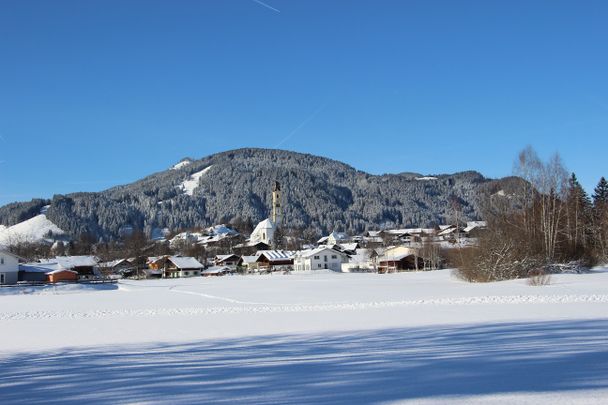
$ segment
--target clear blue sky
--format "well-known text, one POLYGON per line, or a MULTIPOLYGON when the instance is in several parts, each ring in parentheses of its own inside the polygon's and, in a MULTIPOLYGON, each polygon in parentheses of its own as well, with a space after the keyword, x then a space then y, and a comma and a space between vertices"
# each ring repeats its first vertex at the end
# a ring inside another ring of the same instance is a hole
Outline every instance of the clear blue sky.
POLYGON ((0 5, 0 203, 78 191, 94 191, 125 183, 164 169, 186 156, 198 158, 220 151, 247 146, 279 148, 328 156, 372 173, 412 171, 431 174, 475 169, 490 177, 510 175, 515 154, 529 143, 545 158, 557 150, 589 190, 608 172, 608 1, 468 1, 398 0, 332 1, 322 0, 74 1, 1 0, 0 5))

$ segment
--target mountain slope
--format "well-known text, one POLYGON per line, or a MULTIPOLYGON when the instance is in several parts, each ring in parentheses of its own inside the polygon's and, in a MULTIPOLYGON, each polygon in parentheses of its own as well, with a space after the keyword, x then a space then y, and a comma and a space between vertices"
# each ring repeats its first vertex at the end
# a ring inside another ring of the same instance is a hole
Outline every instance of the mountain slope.
POLYGON ((316 156, 286 151, 248 148, 218 153, 199 160, 189 159, 187 164, 179 164, 131 184, 116 187, 97 193, 78 193, 56 196, 50 201, 36 200, 26 203, 16 203, 0 208, 0 224, 10 225, 35 216, 44 205, 49 204, 47 216, 58 227, 75 236, 87 232, 103 238, 116 238, 123 230, 131 227, 143 229, 149 233, 160 228, 175 230, 227 222, 236 218, 255 222, 268 217, 271 203, 271 187, 275 179, 281 183, 283 192, 284 219, 289 226, 298 227, 311 226, 323 232, 334 229, 352 232, 389 227, 426 226, 448 222, 452 210, 452 201, 458 201, 462 208, 463 219, 476 219, 480 218, 479 197, 483 189, 498 189, 501 182, 487 179, 477 172, 466 172, 450 175, 423 176, 415 173, 372 175, 357 170, 341 162, 316 156))

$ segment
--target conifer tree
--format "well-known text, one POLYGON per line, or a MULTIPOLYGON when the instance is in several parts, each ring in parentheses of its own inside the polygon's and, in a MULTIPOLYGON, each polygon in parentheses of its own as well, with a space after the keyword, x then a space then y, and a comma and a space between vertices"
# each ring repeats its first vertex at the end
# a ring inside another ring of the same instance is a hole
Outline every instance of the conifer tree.
POLYGON ((600 261, 604 261, 608 260, 608 183, 603 176, 594 190, 593 201, 593 220, 594 224, 593 229, 596 253, 600 261))
POLYGON ((595 207, 601 204, 608 205, 608 181, 602 176, 599 182, 594 191, 593 200, 595 207))

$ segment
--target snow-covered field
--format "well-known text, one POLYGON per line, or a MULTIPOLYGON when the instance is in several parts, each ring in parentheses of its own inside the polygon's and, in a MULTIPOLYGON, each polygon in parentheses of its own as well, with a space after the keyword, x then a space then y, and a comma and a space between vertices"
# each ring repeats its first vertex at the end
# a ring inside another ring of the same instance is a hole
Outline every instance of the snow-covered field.
POLYGON ((598 270, 589 274, 553 276, 550 286, 532 287, 523 280, 485 284, 469 284, 454 278, 446 271, 383 275, 327 273, 140 281, 122 281, 116 286, 78 288, 74 286, 2 290, 0 303, 0 403, 240 403, 349 404, 384 403, 608 403, 608 270, 598 270))

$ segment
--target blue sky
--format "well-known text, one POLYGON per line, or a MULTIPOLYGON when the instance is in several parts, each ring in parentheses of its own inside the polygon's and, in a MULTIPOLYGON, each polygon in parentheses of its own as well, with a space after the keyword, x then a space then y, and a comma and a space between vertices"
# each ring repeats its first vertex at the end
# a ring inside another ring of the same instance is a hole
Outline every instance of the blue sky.
POLYGON ((16 1, 0 1, 0 204, 72 191, 97 191, 165 169, 186 156, 198 158, 224 150, 249 146, 287 149, 331 157, 371 173, 411 171, 432 174, 475 169, 490 177, 510 175, 516 153, 530 143, 543 158, 559 151, 570 170, 575 171, 589 191, 601 176, 608 176, 608 10, 607 1, 383 1, 269 0, 129 1, 16 1))

